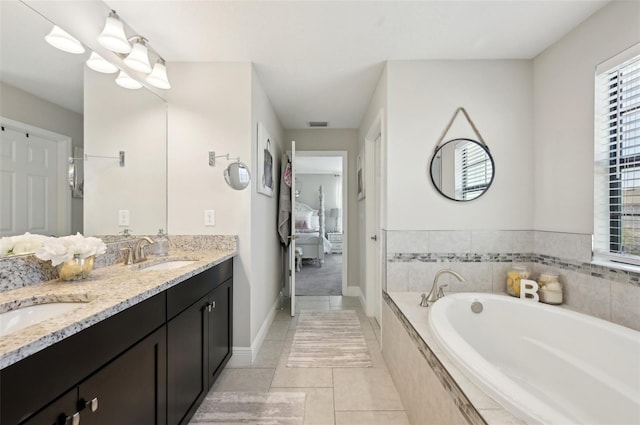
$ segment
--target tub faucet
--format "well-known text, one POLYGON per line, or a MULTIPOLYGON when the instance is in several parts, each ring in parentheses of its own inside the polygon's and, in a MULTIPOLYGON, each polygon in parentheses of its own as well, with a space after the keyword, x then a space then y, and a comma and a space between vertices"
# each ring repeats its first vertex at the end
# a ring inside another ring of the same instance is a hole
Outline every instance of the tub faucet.
POLYGON ((428 295, 422 294, 422 299, 419 306, 425 307, 439 299, 443 297, 444 293, 443 288, 449 285, 444 285, 438 286, 438 280, 441 275, 447 273, 452 275, 457 278, 460 282, 464 282, 465 280, 460 274, 452 270, 448 269, 442 269, 437 272, 434 278, 433 284, 431 290, 428 295))
POLYGON ((145 254, 144 249, 147 244, 152 244, 155 242, 148 237, 145 236, 138 239, 135 244, 133 249, 132 254, 133 263, 138 263, 146 260, 147 259, 145 254))

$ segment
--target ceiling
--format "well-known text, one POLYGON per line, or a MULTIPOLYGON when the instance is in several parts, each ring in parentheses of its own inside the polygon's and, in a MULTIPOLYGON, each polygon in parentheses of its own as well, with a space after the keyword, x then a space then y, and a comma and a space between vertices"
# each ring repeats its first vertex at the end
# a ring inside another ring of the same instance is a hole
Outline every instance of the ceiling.
MULTIPOLYGON (((519 0, 485 1, 481 0, 405 1, 388 0, 378 1, 309 1, 173 0, 156 1, 106 0, 107 5, 115 10, 130 27, 150 40, 150 44, 169 62, 169 79, 171 75, 170 62, 251 61, 285 129, 308 128, 308 121, 329 121, 329 128, 358 128, 382 71, 386 60, 457 59, 529 59, 534 57, 608 2, 604 0, 519 0)), ((48 96, 42 96, 73 110, 82 110, 82 78, 54 92, 46 80, 57 74, 69 73, 69 65, 61 65, 49 55, 67 55, 48 47, 41 39, 50 27, 43 18, 39 24, 10 22, 4 10, 8 0, 2 0, 2 78, 13 85, 48 96), (42 51, 29 64, 20 53, 30 50, 29 45, 38 45, 42 51), (9 66, 9 56, 23 60, 16 69, 9 66), (7 47, 14 40, 20 40, 24 47, 7 47), (26 28, 38 30, 26 33, 26 28)))

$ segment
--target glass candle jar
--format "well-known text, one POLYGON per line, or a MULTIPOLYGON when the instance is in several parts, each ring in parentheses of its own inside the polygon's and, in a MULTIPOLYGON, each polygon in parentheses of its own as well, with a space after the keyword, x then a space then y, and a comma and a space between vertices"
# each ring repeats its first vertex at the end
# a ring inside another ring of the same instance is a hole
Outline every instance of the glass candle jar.
POLYGON ((520 283, 521 279, 528 279, 531 274, 527 267, 523 265, 514 264, 508 272, 507 275, 507 293, 512 296, 516 297, 520 297, 520 283))
POLYGON ((561 304, 563 301, 562 285, 560 284, 558 275, 550 272, 541 273, 538 283, 540 287, 538 292, 540 301, 549 304, 561 304))

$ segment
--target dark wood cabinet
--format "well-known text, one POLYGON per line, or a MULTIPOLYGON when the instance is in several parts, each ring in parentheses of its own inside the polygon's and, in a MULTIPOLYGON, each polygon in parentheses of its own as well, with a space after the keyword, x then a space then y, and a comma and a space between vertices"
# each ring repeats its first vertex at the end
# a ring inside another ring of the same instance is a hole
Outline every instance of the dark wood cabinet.
POLYGON ((187 423, 231 356, 232 336, 233 267, 231 258, 162 292, 16 363, 0 371, 0 425, 55 425, 80 423, 84 425, 170 425, 187 423))
POLYGON ((169 425, 186 424, 192 416, 228 360, 231 356, 232 332, 232 264, 229 260, 170 289, 168 296, 168 313, 176 315, 168 321, 167 352, 168 367, 167 371, 168 411, 167 416, 169 425), (179 307, 184 307, 193 303, 180 312, 179 307))
POLYGON ((228 280, 210 293, 208 310, 206 331, 208 335, 207 370, 207 383, 209 389, 212 386, 231 356, 232 352, 232 329, 233 295, 232 280, 228 280))

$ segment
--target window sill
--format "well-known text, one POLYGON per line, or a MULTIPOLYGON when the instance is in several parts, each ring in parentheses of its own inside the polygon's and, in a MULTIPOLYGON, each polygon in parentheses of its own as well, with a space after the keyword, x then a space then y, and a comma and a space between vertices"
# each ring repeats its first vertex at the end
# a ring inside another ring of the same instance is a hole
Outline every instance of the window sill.
POLYGON ((593 257, 591 263, 591 264, 610 268, 624 271, 631 272, 640 273, 640 266, 631 264, 614 261, 598 257, 593 257))

